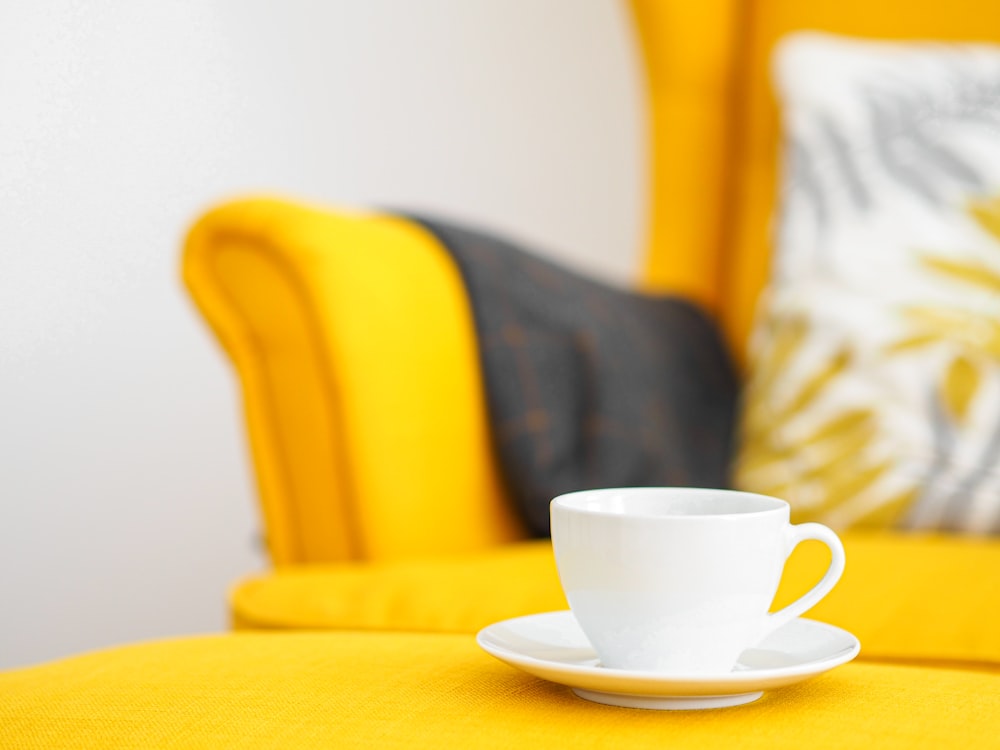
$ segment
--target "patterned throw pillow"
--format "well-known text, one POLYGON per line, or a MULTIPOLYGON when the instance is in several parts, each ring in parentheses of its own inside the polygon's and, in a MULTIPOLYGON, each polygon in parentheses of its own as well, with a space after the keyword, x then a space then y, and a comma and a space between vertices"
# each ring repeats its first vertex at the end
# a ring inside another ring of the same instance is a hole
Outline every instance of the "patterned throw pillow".
POLYGON ((736 483, 742 488, 784 496, 793 506, 798 520, 818 519, 837 527, 893 524, 904 528, 1000 533, 1000 47, 863 41, 803 32, 784 40, 775 56, 775 73, 784 130, 783 190, 771 284, 762 299, 751 347, 749 380, 743 403, 736 483))

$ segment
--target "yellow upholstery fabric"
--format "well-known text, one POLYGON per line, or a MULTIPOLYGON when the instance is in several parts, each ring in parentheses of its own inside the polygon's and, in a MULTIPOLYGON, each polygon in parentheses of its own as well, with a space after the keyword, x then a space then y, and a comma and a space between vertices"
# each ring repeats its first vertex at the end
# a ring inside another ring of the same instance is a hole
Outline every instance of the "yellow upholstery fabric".
POLYGON ((851 662, 813 680, 766 693, 759 701, 741 707, 711 711, 663 712, 616 708, 579 700, 566 688, 526 675, 482 653, 469 635, 350 633, 290 633, 286 634, 234 634, 146 644, 90 654, 26 670, 0 674, 0 746, 24 750, 72 748, 208 748, 434 748, 674 748, 823 749, 867 745, 886 750, 897 748, 995 748, 1000 726, 997 698, 998 671, 991 669, 963 670, 851 662))
POLYGON ((494 622, 521 615, 569 608, 560 586, 549 540, 539 540, 513 544, 478 553, 425 559, 375 563, 291 566, 241 582, 232 592, 230 605, 236 628, 325 629, 369 629, 473 633, 494 622))
POLYGON ((409 222, 381 216, 336 214, 286 202, 260 199, 233 202, 207 214, 189 233, 184 260, 184 280, 239 371, 272 558, 276 564, 354 559, 383 559, 481 549, 522 537, 524 532, 505 501, 491 454, 474 334, 463 286, 449 256, 424 230, 409 222))
POLYGON ((921 39, 947 41, 1000 41, 1000 4, 990 0, 957 0, 945 4, 934 0, 887 0, 876 3, 859 0, 751 0, 741 33, 746 34, 735 83, 740 94, 731 175, 735 182, 734 215, 736 230, 721 293, 725 300, 721 319, 734 346, 746 342, 752 322, 756 301, 767 280, 771 254, 770 224, 775 202, 779 135, 778 111, 769 76, 771 54, 777 40, 793 30, 812 29, 853 36, 888 39, 921 39))
MULTIPOLYGON (((364 565, 305 566, 285 569, 241 583, 232 594, 232 606, 237 625, 244 628, 361 629, 474 632, 494 622, 520 615, 566 608, 549 542, 537 541, 463 557, 364 565)), ((890 533, 854 533, 843 536, 848 562, 840 584, 806 616, 840 626, 860 637, 863 659, 1000 663, 1000 541, 970 540, 956 537, 908 536, 890 533)), ((775 604, 789 603, 820 578, 830 556, 822 544, 806 543, 798 548, 788 564, 775 604)))
POLYGON ((729 214, 733 105, 732 73, 739 50, 742 0, 704 0, 697 2, 650 0, 629 0, 645 65, 650 136, 649 229, 642 282, 648 290, 674 292, 695 300, 716 313, 722 306, 719 281, 724 268, 722 253, 730 225, 722 218, 729 214))
MULTIPOLYGON (((843 535, 847 564, 841 581, 806 617, 838 625, 857 635, 862 645, 861 659, 985 663, 1000 664, 1000 543, 996 540, 981 540, 952 536, 906 535, 889 532, 854 532, 843 535)), ((800 546, 789 561, 774 604, 779 607, 791 602, 819 579, 828 562, 830 554, 822 544, 809 542, 800 546)))

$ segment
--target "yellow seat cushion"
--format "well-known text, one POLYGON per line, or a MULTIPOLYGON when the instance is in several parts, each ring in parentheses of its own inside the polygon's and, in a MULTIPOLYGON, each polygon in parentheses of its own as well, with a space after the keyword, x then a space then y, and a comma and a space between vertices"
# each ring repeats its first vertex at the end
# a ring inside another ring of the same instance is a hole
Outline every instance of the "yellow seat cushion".
POLYGON ((696 748, 837 749, 867 742, 881 748, 994 747, 1000 732, 996 671, 851 663, 810 681, 766 693, 759 701, 736 708, 711 711, 665 712, 616 708, 579 700, 568 689, 522 673, 481 652, 468 634, 311 633, 248 633, 151 643, 99 652, 0 675, 0 745, 21 750, 72 748, 211 748, 434 748, 696 748))
MULTIPOLYGON (((847 559, 844 575, 833 591, 805 616, 845 628, 861 639, 863 659, 888 659, 913 662, 932 661, 1000 664, 1000 541, 949 536, 907 535, 888 532, 855 532, 842 535, 847 559)), ((829 552, 819 542, 802 544, 790 560, 775 602, 779 607, 798 596, 819 577, 829 558, 829 552)))
POLYGON ((236 628, 297 629, 324 628, 398 630, 472 633, 494 622, 516 616, 568 607, 560 586, 548 540, 517 543, 470 555, 399 561, 325 565, 291 566, 241 582, 231 593, 231 612, 236 628))
MULTIPOLYGON (((492 623, 520 615, 568 608, 559 584, 550 543, 535 541, 469 556, 374 564, 291 567, 243 582, 232 593, 233 618, 239 628, 407 630, 472 633, 492 623)), ((925 661, 1000 663, 1000 541, 879 533, 845 534, 847 568, 839 585, 806 616, 841 626, 858 636, 862 643, 862 658, 925 661)), ((789 602, 818 580, 830 555, 823 545, 807 542, 792 555, 776 599, 776 606, 789 602)))

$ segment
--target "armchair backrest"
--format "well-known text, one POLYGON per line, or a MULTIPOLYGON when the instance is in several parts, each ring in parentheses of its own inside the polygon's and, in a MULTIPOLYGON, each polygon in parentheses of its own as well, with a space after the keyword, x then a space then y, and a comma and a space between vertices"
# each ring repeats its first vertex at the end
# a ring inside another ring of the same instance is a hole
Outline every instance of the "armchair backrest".
POLYGON ((697 299, 718 315, 737 359, 741 359, 758 297, 767 280, 771 248, 770 224, 775 202, 779 144, 779 118, 768 71, 775 42, 792 31, 812 29, 853 36, 887 39, 1000 42, 1000 4, 994 0, 715 0, 695 1, 630 0, 646 60, 653 146, 651 223, 643 282, 649 289, 674 291, 697 299))

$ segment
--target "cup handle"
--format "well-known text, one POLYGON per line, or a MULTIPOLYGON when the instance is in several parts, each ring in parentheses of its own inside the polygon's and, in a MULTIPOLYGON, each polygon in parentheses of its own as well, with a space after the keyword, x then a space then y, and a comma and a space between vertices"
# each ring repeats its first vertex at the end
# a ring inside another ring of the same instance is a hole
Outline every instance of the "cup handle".
POLYGON ((803 596, 780 610, 766 616, 765 636, 801 615, 818 603, 833 587, 839 580, 843 572, 845 564, 845 555, 842 543, 836 533, 826 526, 815 522, 787 526, 788 540, 789 544, 786 559, 800 542, 807 540, 816 540, 822 542, 830 549, 832 556, 829 567, 819 582, 803 596))

